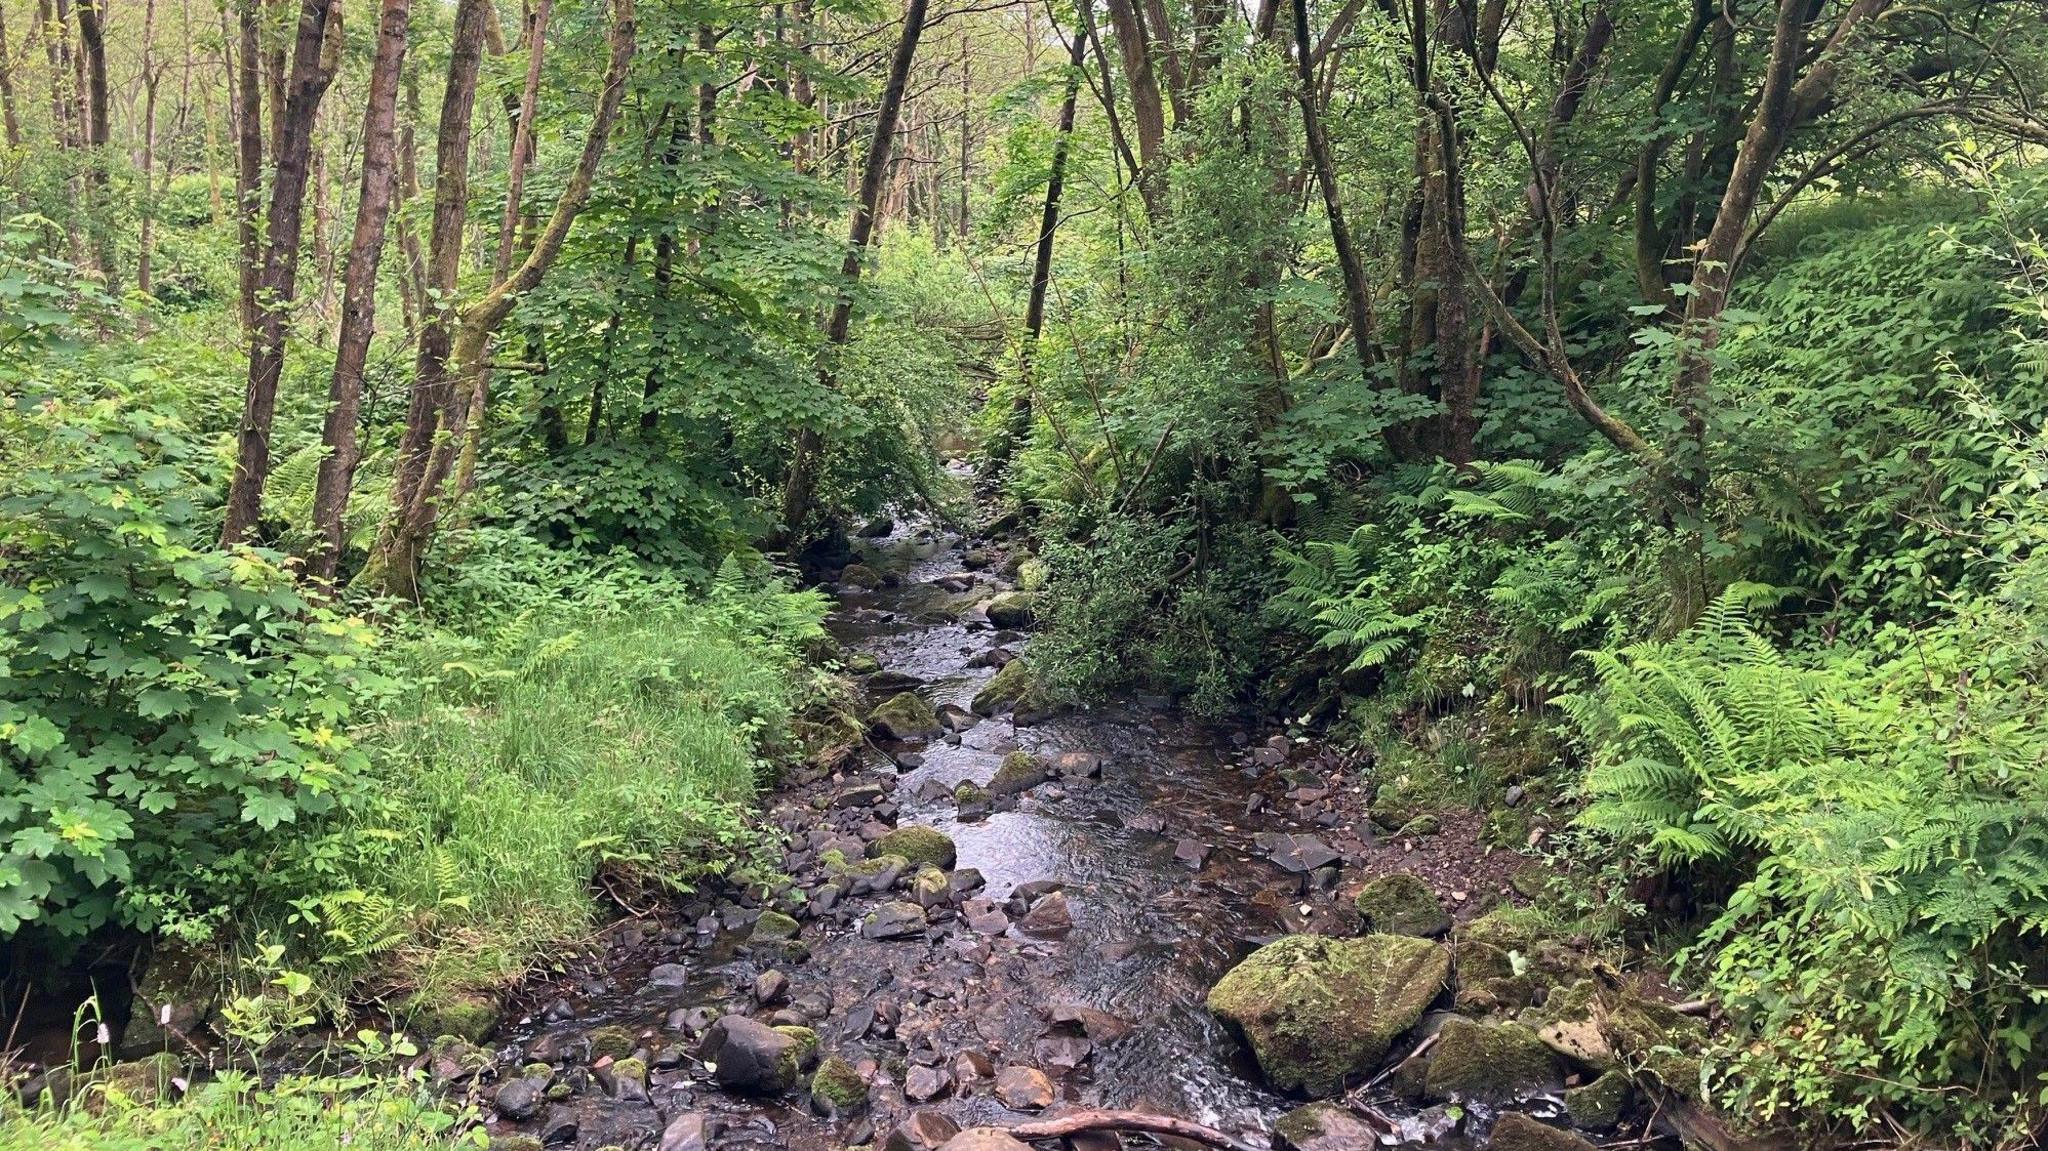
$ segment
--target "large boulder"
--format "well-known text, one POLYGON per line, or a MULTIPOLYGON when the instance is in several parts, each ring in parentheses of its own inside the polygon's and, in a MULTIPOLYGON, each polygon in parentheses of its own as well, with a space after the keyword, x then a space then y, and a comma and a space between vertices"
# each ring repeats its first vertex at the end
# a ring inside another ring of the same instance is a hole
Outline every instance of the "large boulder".
POLYGON ((1426 881, 1411 873, 1401 872, 1376 878, 1359 891, 1354 902, 1366 931, 1381 933, 1427 937, 1443 935, 1451 929, 1452 922, 1442 903, 1426 881))
POLYGON ((1446 1020, 1430 1057, 1424 1081, 1425 1096, 1432 1101, 1455 1101, 1502 1104, 1557 1090, 1563 1080, 1550 1049, 1527 1027, 1513 1022, 1479 1022, 1455 1016, 1446 1020))
POLYGON ((988 601, 985 611, 990 622, 999 628, 1018 629, 1031 627, 1035 619, 1036 597, 1032 592, 1011 591, 999 594, 988 601))
POLYGON ((699 1051, 700 1058, 713 1068, 713 1079, 727 1089, 758 1095, 779 1095, 793 1090, 799 1082, 803 1054, 797 1037, 743 1016, 729 1015, 719 1018, 707 1032, 699 1051))
POLYGON ((951 838, 933 828, 918 826, 906 826, 892 830, 870 844, 867 852, 872 859, 890 856, 900 857, 912 866, 926 864, 942 869, 950 869, 956 864, 957 854, 955 845, 951 838))
POLYGON ((197 951, 169 940, 155 943, 143 976, 137 987, 130 1020, 123 1033, 119 1051, 125 1057, 137 1059, 166 1050, 189 1051, 211 1038, 201 1029, 216 1006, 222 981, 197 951))
POLYGON ((1626 991, 1614 991, 1600 997, 1598 1008, 1601 1030, 1616 1054, 1662 1087, 1695 1103, 1701 1099, 1701 1055, 1710 1041, 1703 1021, 1681 1014, 1669 1006, 1626 991))
POLYGON ((1346 939, 1297 935, 1284 937, 1259 949, 1226 975, 1209 993, 1207 1007, 1249 1046, 1267 1080, 1276 1088, 1320 1097, 1341 1090, 1347 1078, 1373 1069, 1386 1055, 1396 1038, 1413 1026, 1442 989, 1451 969, 1449 952, 1426 940, 1388 934, 1346 939))
POLYGON ((870 728, 886 738, 898 740, 926 739, 940 734, 942 728, 936 713, 928 702, 912 692, 904 691, 892 696, 874 709, 869 718, 870 728))
POLYGON ((972 699, 970 705, 974 714, 989 718, 1011 712, 1016 723, 1029 724, 1056 714, 1061 709, 1057 699, 1048 691, 1027 661, 1019 659, 1006 663, 972 699))
POLYGON ((1011 752, 1005 757, 987 785, 988 793, 997 797, 1018 795, 1046 781, 1050 777, 1045 763, 1026 751, 1011 752))

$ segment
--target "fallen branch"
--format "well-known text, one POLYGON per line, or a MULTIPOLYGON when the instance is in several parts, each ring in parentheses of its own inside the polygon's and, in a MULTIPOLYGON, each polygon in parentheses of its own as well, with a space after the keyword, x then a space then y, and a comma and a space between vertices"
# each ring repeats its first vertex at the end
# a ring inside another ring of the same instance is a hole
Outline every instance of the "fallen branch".
POLYGON ((1083 1110, 1009 1128, 1008 1133, 1014 1138, 1026 1141, 1066 1137, 1085 1132, 1103 1130, 1145 1132, 1170 1135, 1234 1151, 1262 1151, 1253 1145, 1214 1129, 1190 1121, 1140 1112, 1111 1110, 1083 1110))
POLYGON ((1441 1032, 1430 1034, 1424 1039, 1399 1062, 1387 1068, 1353 1093, 1361 1096, 1389 1078, 1416 1059, 1428 1052, 1440 1038, 1441 1032))

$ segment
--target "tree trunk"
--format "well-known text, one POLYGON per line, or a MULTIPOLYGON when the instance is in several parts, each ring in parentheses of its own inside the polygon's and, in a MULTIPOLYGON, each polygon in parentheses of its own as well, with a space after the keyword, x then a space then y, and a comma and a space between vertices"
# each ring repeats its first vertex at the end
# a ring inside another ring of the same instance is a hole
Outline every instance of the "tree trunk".
POLYGON ((545 40, 552 9, 552 0, 539 0, 530 13, 526 37, 529 56, 508 171, 505 211, 501 222, 493 271, 493 283, 501 282, 510 274, 521 207, 525 174, 532 161, 534 146, 533 118, 536 114, 545 48, 545 40))
POLYGON ((12 59, 7 43, 4 22, 4 13, 0 13, 0 118, 4 118, 5 142, 10 149, 19 148, 23 142, 14 91, 12 59))
POLYGON ((377 277, 396 185, 396 121, 400 79, 407 50, 410 0, 382 0, 375 51, 364 112, 362 169, 357 212, 346 268, 337 351, 322 436, 326 452, 319 469, 313 511, 315 538, 305 562, 314 579, 332 584, 345 543, 344 526, 354 475, 361 456, 356 432, 360 416, 364 369, 374 330, 377 277))
POLYGON ((1344 284, 1347 320, 1352 329, 1352 338, 1364 381, 1371 386, 1375 370, 1376 328, 1369 286, 1345 216, 1330 145, 1322 123, 1316 90, 1313 51, 1306 0, 1291 0, 1306 143, 1325 206, 1327 222, 1344 284))
MULTIPOLYGON (((606 145, 624 98, 628 70, 636 47, 634 0, 615 0, 608 40, 609 57, 604 86, 576 167, 556 204, 544 230, 519 267, 482 297, 462 310, 439 375, 445 380, 438 390, 444 408, 434 416, 435 427, 419 436, 409 424, 405 439, 423 447, 405 503, 397 508, 374 560, 388 593, 416 602, 419 594, 417 567, 437 523, 452 462, 461 454, 469 425, 482 417, 460 401, 472 395, 477 375, 483 371, 488 343, 521 296, 537 287, 559 256, 570 230, 589 198, 606 145)), ((475 63, 466 82, 469 106, 474 107, 475 63)), ((437 185, 437 226, 442 191, 437 185)), ((468 136, 465 113, 460 136, 468 136)), ((452 143, 444 134, 442 146, 452 143)))
POLYGON ((84 144, 87 150, 87 199, 85 204, 94 257, 109 294, 118 297, 120 292, 114 229, 109 193, 110 97, 103 18, 106 0, 79 0, 76 10, 81 50, 77 59, 84 75, 80 86, 84 103, 84 144))
POLYGON ((230 547, 242 542, 260 518, 262 497, 269 469, 269 440, 284 360, 288 323, 296 295, 296 278, 313 129, 318 108, 338 64, 341 36, 335 0, 302 0, 287 93, 283 135, 275 159, 268 215, 263 271, 258 286, 258 321, 252 337, 245 402, 238 433, 237 460, 229 491, 221 544, 230 547))
MULTIPOLYGON (((137 289, 145 298, 153 292, 153 257, 156 192, 154 181, 159 87, 162 78, 155 64, 155 28, 156 0, 146 0, 145 6, 142 55, 142 81, 144 88, 144 103, 140 168, 139 227, 139 250, 137 260, 137 289)), ((0 46, 0 55, 4 55, 4 46, 0 46)))
MULTIPOLYGON (((1006 435, 992 445, 991 462, 997 469, 1005 465, 1012 454, 1027 445, 1032 427, 1035 355, 1042 330, 1060 209, 1087 43, 1080 27, 1075 27, 1069 47, 1068 70, 1059 113, 1025 316, 1025 334, 1019 350, 1018 390, 1009 415, 1006 435)), ((1093 0, 1078 0, 1085 5, 1093 0)))
POLYGON ((259 231, 264 140, 262 114, 260 0, 237 0, 238 34, 237 82, 235 86, 237 141, 237 198, 240 314, 245 329, 253 332, 257 319, 256 300, 259 280, 261 253, 259 231))
MULTIPOLYGON (((828 347, 820 364, 819 383, 826 392, 836 391, 837 381, 831 357, 849 342, 853 289, 860 275, 864 254, 873 232, 878 204, 889 172, 891 152, 916 47, 924 29, 928 0, 908 0, 904 21, 878 110, 849 232, 849 246, 842 268, 844 287, 829 317, 826 333, 828 347)), ((823 442, 821 432, 807 425, 799 431, 782 500, 782 529, 785 539, 797 539, 811 511, 823 442)))
POLYGON ((1138 140, 1138 187, 1149 214, 1156 219, 1163 215, 1166 118, 1163 100, 1153 66, 1151 51, 1143 22, 1132 0, 1107 0, 1107 8, 1123 60, 1138 140))

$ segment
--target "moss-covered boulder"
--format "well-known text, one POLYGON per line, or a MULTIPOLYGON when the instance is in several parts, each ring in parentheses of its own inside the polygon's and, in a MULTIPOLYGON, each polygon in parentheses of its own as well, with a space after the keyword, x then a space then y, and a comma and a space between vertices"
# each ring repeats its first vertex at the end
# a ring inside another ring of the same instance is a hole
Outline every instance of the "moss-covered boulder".
POLYGON ((1366 931, 1381 933, 1425 937, 1442 935, 1450 930, 1452 922, 1441 901, 1426 881, 1411 873, 1402 872, 1379 877, 1368 883, 1356 896, 1355 905, 1366 931))
POLYGON ((1702 1021, 1679 1013, 1668 1006, 1625 991, 1602 996, 1599 1007, 1602 1032, 1618 1056, 1668 1090, 1696 1103, 1701 1097, 1701 1056, 1710 1038, 1702 1021))
POLYGON ((210 958, 189 947, 166 939, 154 943, 142 978, 138 984, 130 1019, 121 1036, 120 1053, 133 1060, 164 1051, 185 1051, 192 1044, 205 1042, 204 1023, 218 1003, 225 980, 210 958))
POLYGON ((821 1042, 818 1033, 810 1027, 794 1025, 775 1026, 775 1031, 792 1041, 791 1053, 799 1070, 811 1068, 817 1063, 821 1042))
POLYGON ((1595 1145, 1575 1133, 1547 1125, 1518 1111, 1500 1115, 1493 1128, 1488 1145, 1491 1151, 1596 1151, 1595 1145))
POLYGON ((1445 1021, 1430 1057, 1424 1081, 1425 1098, 1435 1101, 1459 1101, 1495 1104, 1510 1102, 1559 1088, 1562 1078, 1551 1050, 1527 1027, 1511 1022, 1480 1022, 1454 1016, 1445 1021))
POLYGON ((1557 1054, 1571 1064, 1599 1073, 1618 1068, 1618 1058, 1604 1031, 1597 985, 1589 978, 1553 988, 1542 1007, 1524 1011, 1520 1019, 1535 1030, 1539 1038, 1557 1054))
POLYGON ((159 1052, 146 1058, 114 1064, 92 1074, 92 1089, 81 1097, 88 1110, 97 1110, 108 1101, 120 1106, 149 1107, 171 1099, 178 1090, 177 1081, 185 1074, 179 1059, 167 1052, 159 1052))
POLYGON ((753 924, 748 938, 753 942, 779 942, 794 939, 800 931, 800 926, 794 918, 782 912, 771 909, 763 911, 753 924))
POLYGON ((1348 1077, 1368 1071, 1382 1060, 1396 1038, 1413 1026, 1442 988, 1450 970, 1450 956, 1442 947, 1421 939, 1386 934, 1346 940, 1298 934, 1284 937, 1259 949, 1221 979, 1208 995, 1207 1006, 1249 1046, 1267 1080, 1278 1089, 1320 1096, 1340 1090, 1348 1077))
POLYGON ((870 729, 886 738, 898 740, 926 739, 938 735, 942 730, 940 722, 932 706, 915 693, 906 691, 894 695, 873 710, 869 718, 870 729))
POLYGON ((868 1100, 866 1083, 852 1064, 842 1057, 835 1055, 823 1058, 811 1079, 810 1092, 814 1099, 822 1101, 834 1112, 845 1113, 856 1111, 865 1106, 868 1100))
POLYGON ((1610 1130, 1619 1125, 1632 1099, 1632 1082, 1628 1075, 1618 1070, 1606 1072, 1590 1083, 1567 1089, 1564 1094, 1566 1108, 1574 1124, 1587 1129, 1610 1130))
POLYGON ((1049 775, 1046 765, 1035 756, 1021 750, 1012 752, 1004 758, 987 786, 988 793, 997 797, 1017 795, 1046 781, 1049 775))
POLYGON ((891 855, 900 857, 912 865, 929 864, 943 870, 953 868, 957 859, 957 850, 951 838, 933 828, 918 826, 905 826, 892 830, 869 845, 868 854, 873 858, 891 855))
POLYGON ((990 622, 1000 628, 1028 628, 1035 622, 1036 597, 1032 592, 1012 591, 999 594, 988 601, 985 610, 990 622))
POLYGON ((457 992, 441 994, 422 992, 412 997, 404 1014, 411 1033, 429 1037, 449 1035, 474 1043, 482 1041, 499 1022, 503 1011, 494 997, 474 992, 457 992))
POLYGON ((844 586, 866 589, 873 589, 882 586, 884 580, 880 573, 864 564, 854 563, 846 566, 840 573, 839 582, 844 586))
POLYGON ((1034 723, 1058 713, 1063 704, 1043 683, 1029 663, 1021 659, 1012 659, 971 699, 970 708, 977 716, 992 717, 1011 712, 1016 722, 1023 724, 1034 723))
POLYGON ((597 1027, 588 1033, 590 1054, 593 1061, 605 1059, 622 1060, 628 1058, 638 1044, 636 1034, 626 1027, 614 1025, 597 1027))
POLYGON ((1458 1010, 1470 1014, 1516 1011, 1528 1006, 1536 994, 1538 979, 1517 956, 1481 940, 1460 937, 1453 946, 1457 986, 1455 1005, 1458 1010))

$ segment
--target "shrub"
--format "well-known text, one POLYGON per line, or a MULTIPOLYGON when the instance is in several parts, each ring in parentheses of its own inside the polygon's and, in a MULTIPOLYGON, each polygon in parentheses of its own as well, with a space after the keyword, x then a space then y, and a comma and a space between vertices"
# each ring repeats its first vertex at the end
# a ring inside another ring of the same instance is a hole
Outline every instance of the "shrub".
POLYGON ((355 707, 380 684, 362 665, 371 634, 364 624, 305 600, 275 555, 256 550, 216 551, 205 513, 193 500, 202 454, 172 417, 107 402, 85 405, 49 404, 0 412, 12 490, 0 504, 0 758, 8 769, 0 784, 0 936, 32 924, 72 937, 109 923, 200 937, 266 888, 274 865, 266 857, 304 833, 293 825, 361 802, 367 762, 346 732, 355 707))

